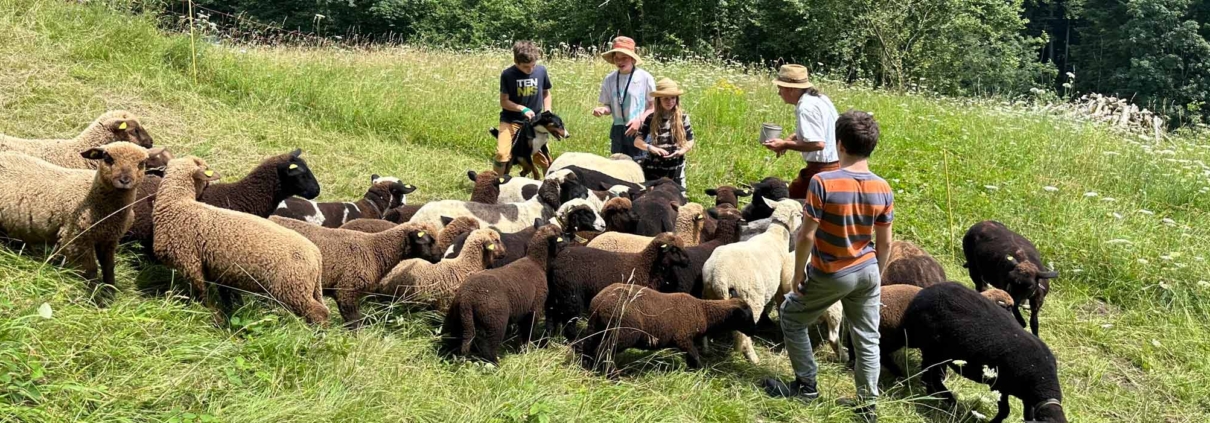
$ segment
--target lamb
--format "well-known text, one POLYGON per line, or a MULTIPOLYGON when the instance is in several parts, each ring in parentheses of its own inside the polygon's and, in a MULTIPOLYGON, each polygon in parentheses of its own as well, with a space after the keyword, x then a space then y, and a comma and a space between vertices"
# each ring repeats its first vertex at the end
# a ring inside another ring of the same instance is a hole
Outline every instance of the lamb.
POLYGON ((672 233, 664 233, 655 237, 645 250, 637 253, 621 253, 605 251, 589 247, 571 248, 563 252, 556 258, 549 280, 550 291, 546 305, 547 333, 554 333, 555 326, 564 325, 564 336, 570 340, 576 339, 576 332, 574 326, 566 324, 587 311, 594 296, 602 289, 613 283, 620 282, 631 283, 641 286, 657 288, 667 280, 675 277, 676 268, 687 266, 688 260, 680 241, 672 233))
POLYGON ((443 313, 447 311, 458 289, 469 275, 482 271, 488 268, 495 255, 504 253, 498 232, 490 229, 477 229, 468 238, 464 250, 456 259, 447 259, 434 263, 421 259, 412 259, 404 261, 395 266, 379 283, 377 291, 398 298, 419 302, 443 313))
POLYGON ((881 285, 887 285, 904 284, 917 286, 923 288, 948 280, 945 273, 944 269, 939 262, 926 252, 910 242, 904 241, 893 241, 888 261, 884 267, 881 277, 881 285))
POLYGON ((78 154, 83 158, 98 162, 97 170, 67 169, 28 155, 10 152, 0 153, 0 233, 30 243, 59 243, 58 252, 74 267, 82 271, 84 278, 93 283, 93 293, 99 305, 105 306, 116 287, 114 275, 115 253, 122 235, 131 224, 132 214, 128 206, 134 201, 136 188, 143 177, 148 154, 144 148, 128 142, 116 142, 86 149, 78 154), (94 284, 99 267, 102 287, 94 284))
POLYGON ((362 217, 381 218, 384 212, 406 203, 406 195, 416 191, 414 186, 402 183, 395 177, 381 177, 375 174, 371 176, 371 185, 361 200, 354 202, 341 202, 319 203, 312 200, 293 197, 288 198, 281 202, 271 214, 303 221, 331 228, 338 228, 348 221, 362 217))
MULTIPOLYGON (((566 237, 573 240, 577 232, 585 230, 594 230, 599 231, 604 229, 604 223, 600 216, 591 208, 585 200, 575 199, 561 206, 554 219, 562 229, 566 237)), ((526 256, 528 243, 537 229, 542 226, 544 222, 535 219, 534 225, 518 232, 510 233, 500 233, 501 239, 508 253, 499 254, 492 264, 491 268, 498 268, 526 256)), ((455 240, 447 253, 448 258, 456 257, 463 246, 466 236, 464 235, 455 240)))
MULTIPOLYGON (((296 149, 289 153, 267 158, 238 182, 209 184, 202 192, 197 201, 218 207, 268 218, 280 202, 295 195, 308 199, 313 199, 320 194, 320 185, 304 160, 300 157, 302 150, 296 149)), ((145 177, 138 189, 138 201, 134 206, 134 223, 122 241, 136 241, 149 248, 153 243, 154 230, 152 220, 156 192, 163 179, 159 177, 145 177)))
POLYGON ((710 188, 705 190, 705 194, 710 196, 715 197, 715 208, 725 208, 730 207, 738 210, 738 197, 746 197, 752 195, 751 191, 745 189, 741 189, 727 185, 723 185, 716 188, 710 188))
MULTIPOLYGON (((879 329, 880 335, 880 350, 882 367, 888 369, 895 377, 903 377, 907 375, 894 359, 894 354, 905 346, 907 341, 903 328, 904 314, 911 302, 923 288, 913 285, 901 284, 899 285, 886 285, 881 287, 881 300, 879 329)), ((983 296, 1008 312, 1013 303, 1011 298, 1004 291, 993 288, 982 293, 983 296)), ((849 366, 855 365, 855 357, 850 357, 849 366)), ((851 342, 848 342, 849 348, 852 349, 851 342)))
MULTIPOLYGON (((466 238, 475 230, 483 228, 479 221, 469 217, 459 217, 445 222, 445 227, 438 232, 437 241, 437 246, 443 258, 457 258, 457 252, 461 250, 466 238)), ((505 244, 506 250, 509 244, 505 244)))
POLYGON ((190 156, 172 160, 158 192, 152 217, 155 231, 153 250, 155 255, 189 281, 197 294, 206 297, 206 304, 217 312, 215 316, 220 324, 224 322, 232 300, 239 297, 238 291, 266 293, 271 298, 312 324, 326 323, 330 313, 322 297, 323 258, 318 247, 301 235, 262 218, 201 203, 196 200, 202 187, 218 177, 202 159, 190 156), (205 296, 207 279, 215 282, 223 299, 221 307, 216 307, 210 296, 205 296))
POLYGON ((611 360, 615 353, 631 348, 654 350, 672 347, 685 351, 688 368, 699 368, 703 365, 695 342, 706 336, 736 331, 750 335, 755 333, 756 327, 753 312, 748 303, 733 295, 729 300, 703 300, 684 293, 662 293, 641 285, 614 283, 604 289, 592 299, 588 324, 589 335, 582 346, 584 366, 590 368, 604 360, 611 360))
POLYGON ((347 328, 355 329, 362 325, 362 316, 359 310, 359 302, 364 295, 377 293, 381 278, 396 265, 406 259, 416 258, 430 260, 437 257, 435 240, 431 231, 417 224, 403 224, 383 232, 371 234, 341 229, 328 228, 278 216, 271 216, 269 220, 304 236, 318 247, 323 258, 323 292, 334 298, 347 328))
POLYGON ((477 219, 485 226, 493 226, 503 232, 517 232, 532 224, 535 219, 550 220, 561 204, 559 182, 545 179, 537 196, 523 203, 505 204, 484 204, 453 200, 430 202, 419 209, 409 222, 430 224, 439 227, 443 226, 442 217, 460 217, 465 216, 477 219))
POLYGON ((619 156, 607 158, 588 153, 568 152, 560 155, 556 158, 548 169, 548 173, 571 166, 576 166, 586 169, 594 170, 621 180, 637 184, 643 183, 645 178, 640 166, 629 157, 619 156))
POLYGON ((956 283, 942 283, 921 290, 907 307, 902 323, 909 348, 920 348, 922 357, 922 368, 926 369, 922 379, 930 395, 939 395, 953 405, 955 396, 943 385, 947 363, 969 380, 990 384, 990 389, 1001 392, 997 415, 992 419, 993 423, 1003 422, 1010 412, 1009 395, 1021 399, 1025 421, 1066 422, 1055 358, 1045 343, 1021 329, 1019 323, 993 303, 967 287, 956 283))
POLYGON ((751 185, 753 200, 742 211, 743 219, 749 222, 753 222, 770 217, 774 211, 763 201, 757 201, 758 198, 764 198, 775 202, 780 201, 789 197, 788 185, 780 179, 775 177, 768 177, 759 182, 751 185))
POLYGON ((1012 231, 1000 222, 992 221, 984 221, 973 225, 963 237, 963 249, 966 260, 965 266, 978 291, 983 291, 990 285, 1007 291, 1014 300, 1013 314, 1021 325, 1025 327, 1025 321, 1020 312, 1020 305, 1028 298, 1031 311, 1029 326, 1033 335, 1038 336, 1038 319, 1044 300, 1050 289, 1050 279, 1058 278, 1058 273, 1049 269, 1042 264, 1038 250, 1028 239, 1012 231))
POLYGON ((81 152, 115 142, 124 141, 132 143, 146 149, 153 147, 153 140, 135 115, 126 111, 117 110, 103 113, 78 135, 70 139, 24 139, 0 135, 0 152, 6 151, 25 154, 64 168, 81 169, 99 169, 99 163, 81 156, 81 152))
MULTIPOLYGON (((690 203, 685 206, 679 207, 675 234, 683 243, 684 247, 692 247, 700 244, 704 215, 701 204, 690 203)), ((606 232, 594 238, 587 246, 607 251, 622 252, 634 252, 641 251, 649 244, 653 237, 617 232, 606 232)))
MULTIPOLYGON (((774 201, 761 196, 753 202, 765 202, 768 207, 774 210, 772 217, 774 222, 767 231, 747 241, 718 247, 703 267, 703 296, 709 299, 726 299, 732 288, 755 310, 764 310, 758 315, 763 315, 774 305, 771 301, 782 285, 784 260, 792 260, 788 247, 792 234, 800 227, 803 214, 801 205, 796 201, 789 199, 774 201)), ((759 363, 750 338, 739 333, 737 346, 752 363, 759 363)))
POLYGON ((489 170, 477 173, 472 170, 467 170, 467 176, 474 184, 470 201, 487 204, 497 204, 501 191, 501 186, 507 183, 513 178, 509 175, 499 176, 495 171, 489 170))
POLYGON ((632 209, 632 201, 626 198, 614 198, 607 201, 602 208, 600 213, 606 225, 606 232, 613 232, 634 233, 639 217, 632 209))
POLYGON ((570 239, 563 236, 559 227, 555 225, 547 225, 535 231, 528 244, 526 256, 503 267, 483 271, 469 276, 456 293, 441 329, 443 339, 442 354, 446 354, 457 351, 464 356, 470 355, 473 341, 478 340, 478 356, 490 362, 498 363, 497 350, 504 339, 507 327, 512 323, 518 326, 521 341, 525 343, 533 341, 533 330, 545 304, 548 291, 546 276, 558 253, 569 245, 570 239), (476 335, 477 331, 484 333, 483 338, 476 335))

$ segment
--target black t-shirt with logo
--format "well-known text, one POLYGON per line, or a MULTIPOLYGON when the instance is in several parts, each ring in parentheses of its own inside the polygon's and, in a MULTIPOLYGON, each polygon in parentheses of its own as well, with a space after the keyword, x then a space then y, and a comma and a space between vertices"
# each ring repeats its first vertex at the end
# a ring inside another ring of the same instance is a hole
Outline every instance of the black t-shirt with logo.
MULTIPOLYGON (((545 66, 537 65, 530 74, 525 74, 515 66, 510 66, 501 73, 500 92, 507 95, 509 100, 515 103, 529 108, 535 113, 542 113, 544 92, 552 87, 545 66)), ((516 111, 502 110, 500 116, 500 122, 518 122, 526 120, 524 113, 516 111)))

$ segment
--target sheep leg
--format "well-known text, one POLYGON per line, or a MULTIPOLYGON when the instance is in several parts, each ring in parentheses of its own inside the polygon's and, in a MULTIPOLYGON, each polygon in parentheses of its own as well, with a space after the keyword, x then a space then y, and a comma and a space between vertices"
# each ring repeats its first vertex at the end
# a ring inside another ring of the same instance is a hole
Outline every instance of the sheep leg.
POLYGON ((498 349, 505 339, 506 331, 506 325, 503 327, 494 327, 490 325, 485 325, 484 332, 485 332, 484 343, 482 350, 482 358, 493 364, 499 364, 498 349))
POLYGON ((355 330, 361 327, 362 323, 362 316, 359 310, 359 301, 360 297, 357 292, 350 290, 338 290, 336 294, 336 302, 340 313, 344 322, 345 327, 351 330, 355 330))
MULTIPOLYGON (((1009 395, 1002 392, 998 402, 998 412, 993 418, 990 423, 1001 423, 1009 416, 1010 412, 1009 395)), ((1025 421, 1033 421, 1032 416, 1025 416, 1025 421)), ((1025 413, 1029 414, 1031 410, 1026 410, 1025 413)))
POLYGON ((882 367, 887 369, 889 371, 897 378, 901 378, 905 376, 904 370, 899 366, 895 356, 895 351, 887 349, 880 349, 881 363, 882 367))
POLYGON ((827 341, 834 351, 839 362, 848 362, 848 357, 843 348, 840 341, 840 322, 836 322, 828 321, 828 334, 827 341))
POLYGON ((922 366, 925 370, 921 380, 925 384, 927 392, 931 396, 937 396, 943 399, 947 404, 952 405, 956 404, 956 399, 944 384, 947 367, 944 363, 945 360, 935 355, 938 353, 924 349, 922 352, 922 366))
POLYGON ((1020 326, 1024 328, 1026 327, 1026 321, 1022 315, 1020 309, 1020 304, 1015 304, 1012 308, 1013 313, 1020 326))
POLYGON ((749 361, 754 364, 759 364, 760 359, 756 354, 751 338, 739 332, 735 332, 737 349, 740 350, 749 361))
POLYGON ((967 268, 969 274, 972 281, 975 285, 977 292, 982 292, 986 289, 987 285, 983 278, 981 273, 973 263, 968 263, 967 268))
POLYGON ((1032 333, 1037 337, 1039 334, 1039 316, 1040 310, 1043 304, 1043 298, 1036 295, 1029 299, 1031 308, 1030 327, 1032 333))
POLYGON ((533 337, 534 328, 537 324, 537 317, 536 313, 532 312, 520 318, 518 322, 518 328, 521 344, 526 345, 536 341, 533 337))
POLYGON ((95 245, 96 257, 100 264, 100 268, 102 276, 102 285, 98 286, 94 286, 97 305, 103 307, 107 305, 117 290, 115 280, 115 254, 118 246, 116 242, 106 242, 95 245))
POLYGON ((702 362, 700 354, 692 338, 678 340, 676 343, 677 347, 686 352, 686 362, 688 367, 692 369, 698 369, 702 367, 702 362))

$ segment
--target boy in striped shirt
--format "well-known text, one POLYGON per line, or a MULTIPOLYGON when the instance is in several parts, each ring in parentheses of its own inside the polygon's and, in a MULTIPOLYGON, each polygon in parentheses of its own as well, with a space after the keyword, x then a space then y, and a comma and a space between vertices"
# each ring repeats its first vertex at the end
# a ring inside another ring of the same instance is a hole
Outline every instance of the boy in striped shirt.
POLYGON ((841 404, 855 407, 858 414, 868 422, 877 422, 873 402, 878 396, 877 382, 880 370, 879 337, 880 281, 881 265, 887 262, 892 239, 893 193, 885 180, 870 172, 867 161, 877 144, 879 133, 878 125, 869 113, 849 110, 838 118, 836 128, 841 169, 817 174, 809 182, 802 228, 796 240, 796 263, 794 292, 788 294, 779 311, 786 348, 797 378, 788 385, 774 379, 765 380, 766 391, 775 396, 794 396, 809 402, 818 397, 816 382, 817 367, 807 329, 829 307, 837 301, 842 303, 857 358, 854 374, 858 399, 840 400, 841 404))

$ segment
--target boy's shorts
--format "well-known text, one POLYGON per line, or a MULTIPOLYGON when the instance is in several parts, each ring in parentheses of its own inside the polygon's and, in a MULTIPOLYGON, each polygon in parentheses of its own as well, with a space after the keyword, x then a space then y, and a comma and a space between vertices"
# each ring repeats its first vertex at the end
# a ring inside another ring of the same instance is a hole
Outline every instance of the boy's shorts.
POLYGON ((500 122, 498 129, 497 149, 493 159, 499 163, 505 163, 511 160, 511 151, 514 134, 523 126, 519 123, 500 122))
POLYGON ((624 135, 627 129, 627 125, 613 125, 610 132, 611 148, 611 154, 626 154, 637 161, 645 156, 645 152, 634 146, 634 136, 630 136, 624 135))

